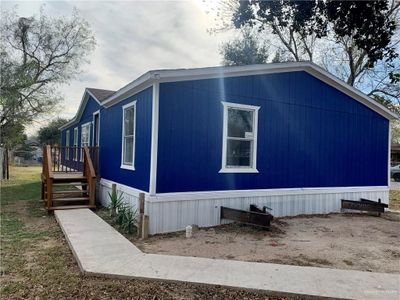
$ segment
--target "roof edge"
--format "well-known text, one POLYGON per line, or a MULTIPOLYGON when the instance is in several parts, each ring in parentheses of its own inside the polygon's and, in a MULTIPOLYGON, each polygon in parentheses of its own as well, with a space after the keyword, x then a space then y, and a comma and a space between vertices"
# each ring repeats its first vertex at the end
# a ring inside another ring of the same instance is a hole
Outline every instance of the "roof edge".
POLYGON ((74 117, 69 121, 65 124, 59 127, 59 128, 57 129, 62 130, 76 123, 80 118, 83 112, 84 106, 85 106, 87 101, 88 101, 88 95, 91 96, 101 107, 101 104, 99 100, 87 89, 89 88, 85 88, 78 110, 74 117))
POLYGON ((170 69, 152 70, 147 72, 118 90, 112 95, 100 102, 86 87, 77 113, 73 119, 59 128, 61 130, 72 125, 77 122, 81 115, 86 95, 90 95, 97 101, 100 106, 109 107, 149 87, 156 82, 169 82, 195 80, 214 78, 245 76, 298 71, 305 71, 326 83, 346 94, 374 111, 389 120, 399 119, 399 116, 375 100, 354 87, 349 85, 314 63, 308 61, 290 62, 236 66, 225 66, 185 69, 170 69))

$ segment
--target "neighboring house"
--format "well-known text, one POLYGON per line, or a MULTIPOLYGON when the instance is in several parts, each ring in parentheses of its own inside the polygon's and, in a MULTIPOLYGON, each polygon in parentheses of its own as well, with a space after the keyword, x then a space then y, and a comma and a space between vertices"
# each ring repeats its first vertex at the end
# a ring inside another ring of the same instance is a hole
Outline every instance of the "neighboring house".
POLYGON ((16 146, 14 150, 10 153, 13 158, 14 164, 19 165, 34 165, 40 163, 41 163, 43 155, 42 147, 41 146, 39 142, 35 140, 26 140, 21 143, 22 144, 16 146))
POLYGON ((394 143, 392 143, 391 146, 391 165, 399 165, 400 163, 400 144, 394 143))
MULTIPOLYGON (((145 192, 145 212, 149 217, 150 234, 182 230, 189 224, 212 226, 220 224, 220 206, 243 209, 248 209, 250 204, 270 207, 274 216, 285 216, 339 212, 342 198, 357 200, 361 197, 388 203, 390 120, 398 117, 380 104, 310 62, 295 62, 262 65, 150 71, 117 91, 86 89, 82 101, 75 118, 61 128, 63 145, 99 145, 100 183, 99 195, 103 204, 107 203, 112 184, 116 182, 118 190, 123 192, 125 200, 136 207, 139 192, 145 192)), ((80 153, 74 153, 75 159, 80 160, 80 153)))

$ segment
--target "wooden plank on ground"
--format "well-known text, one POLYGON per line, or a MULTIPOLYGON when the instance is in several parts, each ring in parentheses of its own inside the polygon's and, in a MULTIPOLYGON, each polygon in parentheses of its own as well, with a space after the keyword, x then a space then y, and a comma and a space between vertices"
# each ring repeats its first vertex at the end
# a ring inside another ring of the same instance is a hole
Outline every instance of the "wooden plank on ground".
POLYGON ((381 203, 376 203, 378 202, 372 203, 364 201, 357 201, 342 199, 341 204, 342 209, 348 209, 364 211, 377 212, 384 212, 384 210, 385 206, 381 203))
POLYGON ((269 227, 270 223, 273 218, 272 214, 247 211, 236 209, 229 208, 221 206, 221 219, 227 219, 235 221, 246 224, 264 227, 269 227))
POLYGON ((362 201, 360 202, 365 202, 374 204, 378 204, 386 208, 388 208, 388 204, 385 203, 381 203, 381 199, 378 199, 378 202, 376 201, 371 200, 363 198, 359 199, 362 201))

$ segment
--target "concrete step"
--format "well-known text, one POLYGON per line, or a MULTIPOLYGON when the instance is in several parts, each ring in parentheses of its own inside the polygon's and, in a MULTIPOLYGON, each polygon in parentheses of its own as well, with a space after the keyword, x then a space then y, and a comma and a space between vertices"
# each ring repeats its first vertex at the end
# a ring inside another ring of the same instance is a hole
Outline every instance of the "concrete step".
POLYGON ((86 208, 93 209, 97 207, 94 205, 68 205, 66 206, 57 206, 49 208, 48 209, 49 211, 60 210, 78 209, 82 209, 86 208))

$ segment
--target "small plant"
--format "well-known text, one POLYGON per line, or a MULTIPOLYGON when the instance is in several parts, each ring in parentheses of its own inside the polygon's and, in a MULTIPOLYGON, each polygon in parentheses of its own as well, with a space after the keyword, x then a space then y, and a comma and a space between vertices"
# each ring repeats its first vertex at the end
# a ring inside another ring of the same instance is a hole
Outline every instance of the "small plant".
POLYGON ((123 193, 117 194, 119 193, 111 193, 109 192, 108 194, 110 198, 110 203, 108 207, 110 211, 110 215, 111 217, 115 217, 119 209, 123 204, 123 193))
POLYGON ((129 206, 125 205, 123 201, 123 194, 113 193, 108 193, 110 198, 110 203, 108 207, 110 211, 110 216, 115 218, 115 224, 119 225, 119 228, 127 233, 132 234, 136 226, 136 222, 137 212, 136 210, 132 210, 129 206))
POLYGON ((124 218, 121 226, 124 231, 130 234, 132 234, 133 233, 136 226, 136 217, 137 211, 132 210, 130 207, 126 207, 124 211, 124 218))
POLYGON ((121 228, 125 218, 125 212, 128 208, 123 204, 121 204, 118 208, 116 213, 115 220, 116 224, 118 224, 121 228))

